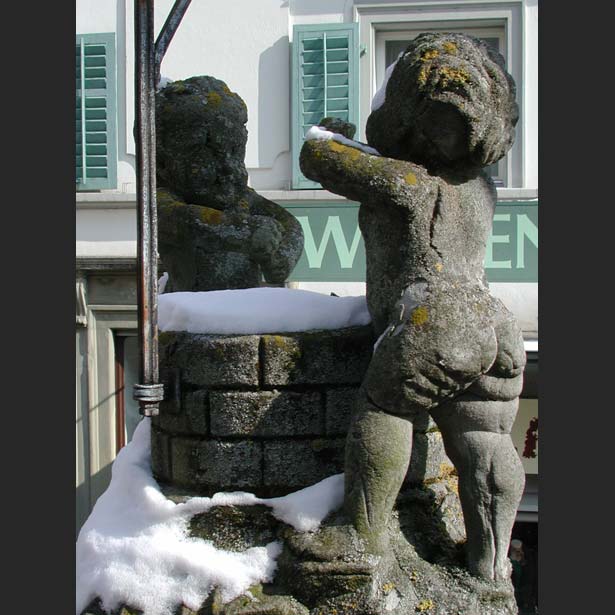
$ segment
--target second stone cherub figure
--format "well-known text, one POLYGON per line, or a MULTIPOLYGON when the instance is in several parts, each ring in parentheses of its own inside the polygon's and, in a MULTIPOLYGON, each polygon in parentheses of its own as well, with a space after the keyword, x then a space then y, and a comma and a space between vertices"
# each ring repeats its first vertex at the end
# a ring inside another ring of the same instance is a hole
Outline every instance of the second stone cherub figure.
MULTIPOLYGON (((512 145, 518 115, 514 82, 505 70, 503 58, 480 40, 457 34, 419 34, 399 58, 387 84, 383 103, 370 114, 366 128, 367 142, 382 155, 372 155, 342 140, 306 140, 299 159, 304 175, 331 191, 360 202, 359 223, 366 244, 368 305, 378 339, 347 440, 345 511, 358 533, 375 553, 386 549, 386 528, 411 457, 413 419, 420 410, 428 410, 440 428, 447 454, 458 469, 460 498, 466 527, 468 569, 477 576, 497 580, 510 577, 507 553, 514 520, 524 485, 524 471, 509 434, 517 411, 525 359, 522 334, 509 310, 488 292, 483 263, 496 201, 495 185, 482 169, 502 158, 512 145)), ((331 132, 348 132, 330 123, 331 132)))
POLYGON ((172 82, 158 92, 156 98, 157 168, 159 232, 158 243, 163 267, 169 274, 167 291, 203 291, 257 287, 264 280, 275 285, 283 283, 296 265, 303 248, 303 233, 297 219, 277 204, 262 197, 248 186, 248 175, 244 162, 247 139, 247 109, 243 100, 222 81, 208 76, 200 76, 172 82))

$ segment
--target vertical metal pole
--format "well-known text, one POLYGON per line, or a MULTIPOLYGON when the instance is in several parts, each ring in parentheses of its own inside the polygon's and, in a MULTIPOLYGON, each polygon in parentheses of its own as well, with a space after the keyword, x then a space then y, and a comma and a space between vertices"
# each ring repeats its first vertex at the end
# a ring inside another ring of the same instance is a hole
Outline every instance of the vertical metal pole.
POLYGON ((141 359, 140 364, 140 384, 134 385, 134 397, 139 403, 141 415, 150 416, 158 415, 158 404, 163 398, 163 386, 158 383, 157 281, 157 216, 156 212, 155 99, 154 0, 135 0, 135 78, 137 193, 137 245, 138 255, 137 278, 138 310, 138 328, 141 359))

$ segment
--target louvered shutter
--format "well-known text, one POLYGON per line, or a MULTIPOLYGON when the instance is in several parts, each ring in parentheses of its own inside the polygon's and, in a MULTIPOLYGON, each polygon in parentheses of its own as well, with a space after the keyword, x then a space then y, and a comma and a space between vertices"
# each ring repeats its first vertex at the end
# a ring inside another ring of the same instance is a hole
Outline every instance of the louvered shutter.
POLYGON ((115 33, 102 33, 100 34, 77 35, 76 42, 76 190, 89 190, 117 188, 116 111, 115 33))
POLYGON ((294 189, 301 188, 319 189, 321 185, 305 178, 299 168, 299 154, 307 131, 324 117, 337 117, 356 124, 359 120, 359 110, 358 63, 359 57, 358 34, 358 23, 350 24, 295 25, 293 32, 292 67, 292 131, 291 129, 293 169, 292 185, 294 189))

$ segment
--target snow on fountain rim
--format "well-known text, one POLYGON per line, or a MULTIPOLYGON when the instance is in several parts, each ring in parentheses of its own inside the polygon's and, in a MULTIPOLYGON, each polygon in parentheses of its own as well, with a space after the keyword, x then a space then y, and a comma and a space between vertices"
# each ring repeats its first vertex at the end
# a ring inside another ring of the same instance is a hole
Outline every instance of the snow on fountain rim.
POLYGON ((371 322, 365 296, 336 297, 316 292, 296 289, 263 287, 257 288, 200 292, 179 292, 160 294, 158 300, 158 325, 160 331, 183 331, 191 333, 228 334, 259 334, 293 332, 323 329, 338 329, 348 327, 366 325, 371 322))
POLYGON ((96 596, 101 599, 105 610, 110 611, 124 603, 142 610, 145 615, 171 615, 177 604, 182 603, 194 610, 198 609, 214 587, 219 587, 224 603, 245 593, 252 584, 272 581, 282 547, 278 540, 263 547, 254 547, 242 552, 231 552, 215 548, 211 542, 188 536, 188 523, 191 516, 219 505, 248 505, 261 504, 271 507, 273 516, 303 532, 315 530, 329 513, 339 508, 343 502, 344 474, 334 475, 314 485, 283 497, 264 499, 245 492, 218 493, 210 498, 202 497, 192 498, 184 503, 176 504, 163 495, 151 472, 150 419, 144 418, 139 424, 130 443, 121 450, 112 467, 112 478, 108 489, 101 495, 79 534, 76 547, 76 614, 80 613, 96 596))

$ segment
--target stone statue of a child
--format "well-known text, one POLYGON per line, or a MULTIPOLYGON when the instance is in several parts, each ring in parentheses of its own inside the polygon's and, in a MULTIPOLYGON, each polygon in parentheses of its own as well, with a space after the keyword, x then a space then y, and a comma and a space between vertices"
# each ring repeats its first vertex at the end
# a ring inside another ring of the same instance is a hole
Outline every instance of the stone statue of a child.
POLYGON ((299 259, 303 246, 302 229, 296 219, 279 205, 260 196, 247 185, 248 176, 244 163, 247 134, 247 109, 244 101, 223 82, 212 77, 201 76, 171 83, 157 93, 156 103, 158 211, 159 219, 159 250, 164 268, 169 274, 168 291, 196 291, 256 287, 260 285, 262 274, 268 283, 283 283, 299 259))
POLYGON ((300 162, 304 174, 329 190, 360 202, 359 223, 366 244, 368 305, 378 339, 347 440, 345 510, 359 534, 374 551, 385 548, 385 530, 410 461, 413 420, 421 410, 429 411, 442 432, 445 449, 458 471, 460 496, 467 533, 468 567, 472 573, 491 580, 508 577, 507 548, 524 482, 524 471, 509 434, 517 410, 525 358, 522 334, 508 310, 490 295, 486 285, 483 262, 496 201, 495 185, 482 169, 503 157, 512 144, 518 115, 513 79, 505 72, 503 58, 477 39, 457 34, 419 34, 399 58, 387 84, 385 101, 369 115, 366 132, 369 145, 381 152, 379 157, 337 140, 307 140, 303 147, 300 162))

